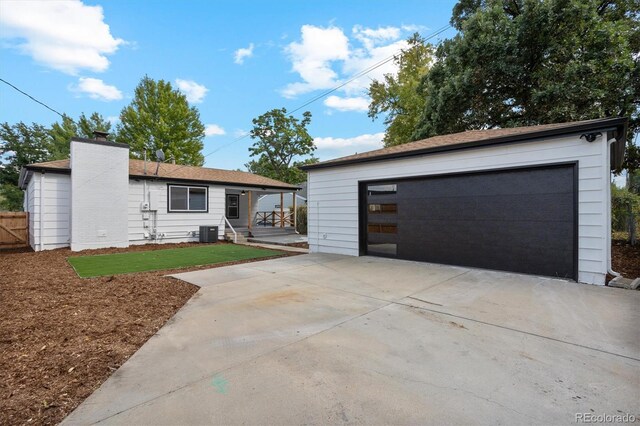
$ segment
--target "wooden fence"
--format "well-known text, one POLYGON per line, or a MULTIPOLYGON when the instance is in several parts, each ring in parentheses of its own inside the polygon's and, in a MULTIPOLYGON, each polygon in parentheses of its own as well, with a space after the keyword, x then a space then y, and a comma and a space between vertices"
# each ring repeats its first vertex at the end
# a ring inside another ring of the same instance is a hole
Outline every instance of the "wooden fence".
POLYGON ((0 249, 11 249, 27 247, 29 246, 28 222, 28 212, 0 212, 0 249))

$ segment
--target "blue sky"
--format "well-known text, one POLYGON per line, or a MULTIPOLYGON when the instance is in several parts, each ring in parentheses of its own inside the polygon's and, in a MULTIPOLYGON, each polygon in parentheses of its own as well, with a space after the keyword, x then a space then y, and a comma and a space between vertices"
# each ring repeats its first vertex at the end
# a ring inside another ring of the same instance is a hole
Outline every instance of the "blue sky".
MULTIPOLYGON (((122 108, 130 102, 135 87, 145 74, 155 79, 165 79, 181 89, 200 111, 201 121, 208 127, 203 154, 218 151, 205 159, 207 167, 242 168, 249 158, 250 137, 230 143, 249 129, 253 118, 273 108, 286 107, 289 111, 346 80, 358 72, 397 52, 411 33, 418 31, 425 37, 448 24, 455 1, 431 0, 393 2, 385 1, 238 1, 230 2, 196 1, 24 1, 2 0, 0 4, 0 76, 57 110, 76 118, 83 112, 89 114, 95 111, 115 121, 122 108)), ((394 70, 389 63, 305 108, 313 113, 310 132, 319 148, 316 155, 323 160, 379 147, 384 127, 381 121, 372 122, 367 116, 366 88, 372 79, 394 70)), ((3 84, 0 88, 0 121, 51 124, 58 116, 3 84)), ((432 41, 452 36, 454 31, 450 29, 432 41)))

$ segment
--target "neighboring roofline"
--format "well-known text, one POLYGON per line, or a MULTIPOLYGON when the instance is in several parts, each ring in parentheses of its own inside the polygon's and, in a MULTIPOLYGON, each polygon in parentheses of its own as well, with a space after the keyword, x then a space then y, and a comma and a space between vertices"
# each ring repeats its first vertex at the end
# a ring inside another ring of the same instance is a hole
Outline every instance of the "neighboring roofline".
POLYGON ((106 140, 101 140, 93 139, 78 137, 73 137, 72 136, 71 141, 100 145, 114 147, 130 149, 128 144, 118 143, 106 140))
MULTIPOLYGON (((157 181, 173 181, 199 183, 204 183, 222 185, 233 186, 247 188, 257 188, 272 189, 292 191, 297 191, 301 187, 294 186, 261 185, 257 184, 239 183, 226 181, 204 180, 158 176, 152 175, 143 175, 129 174, 129 179, 159 180, 157 181)), ((35 165, 26 165, 21 169, 27 172, 37 172, 54 173, 70 175, 72 170, 69 168, 58 168, 42 166, 39 166, 35 165)), ((28 184, 28 180, 25 174, 23 185, 28 184)))
POLYGON ((624 139, 628 123, 628 117, 616 117, 583 123, 567 124, 567 126, 513 135, 501 136, 456 144, 446 145, 399 152, 395 152, 368 157, 355 158, 342 160, 338 159, 299 167, 304 171, 308 171, 325 168, 330 168, 363 163, 396 159, 466 149, 477 148, 501 144, 527 142, 531 140, 595 130, 605 131, 610 130, 619 130, 622 128, 619 141, 624 139))

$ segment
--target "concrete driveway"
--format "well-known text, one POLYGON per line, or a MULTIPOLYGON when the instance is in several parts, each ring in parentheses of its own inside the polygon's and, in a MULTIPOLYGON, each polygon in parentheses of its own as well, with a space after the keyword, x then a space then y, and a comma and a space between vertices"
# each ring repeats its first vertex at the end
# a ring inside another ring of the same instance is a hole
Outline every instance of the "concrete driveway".
POLYGON ((202 287, 183 309, 64 421, 68 424, 309 424, 332 423, 405 424, 574 424, 577 412, 598 415, 640 415, 640 292, 576 284, 554 279, 376 258, 311 254, 182 274, 176 276, 202 287))

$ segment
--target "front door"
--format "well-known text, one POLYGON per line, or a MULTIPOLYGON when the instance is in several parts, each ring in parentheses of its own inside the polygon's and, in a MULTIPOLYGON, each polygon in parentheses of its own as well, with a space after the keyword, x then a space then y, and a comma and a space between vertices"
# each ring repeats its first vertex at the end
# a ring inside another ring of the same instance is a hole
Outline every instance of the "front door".
POLYGON ((227 219, 239 219, 239 194, 226 194, 226 215, 227 219))

